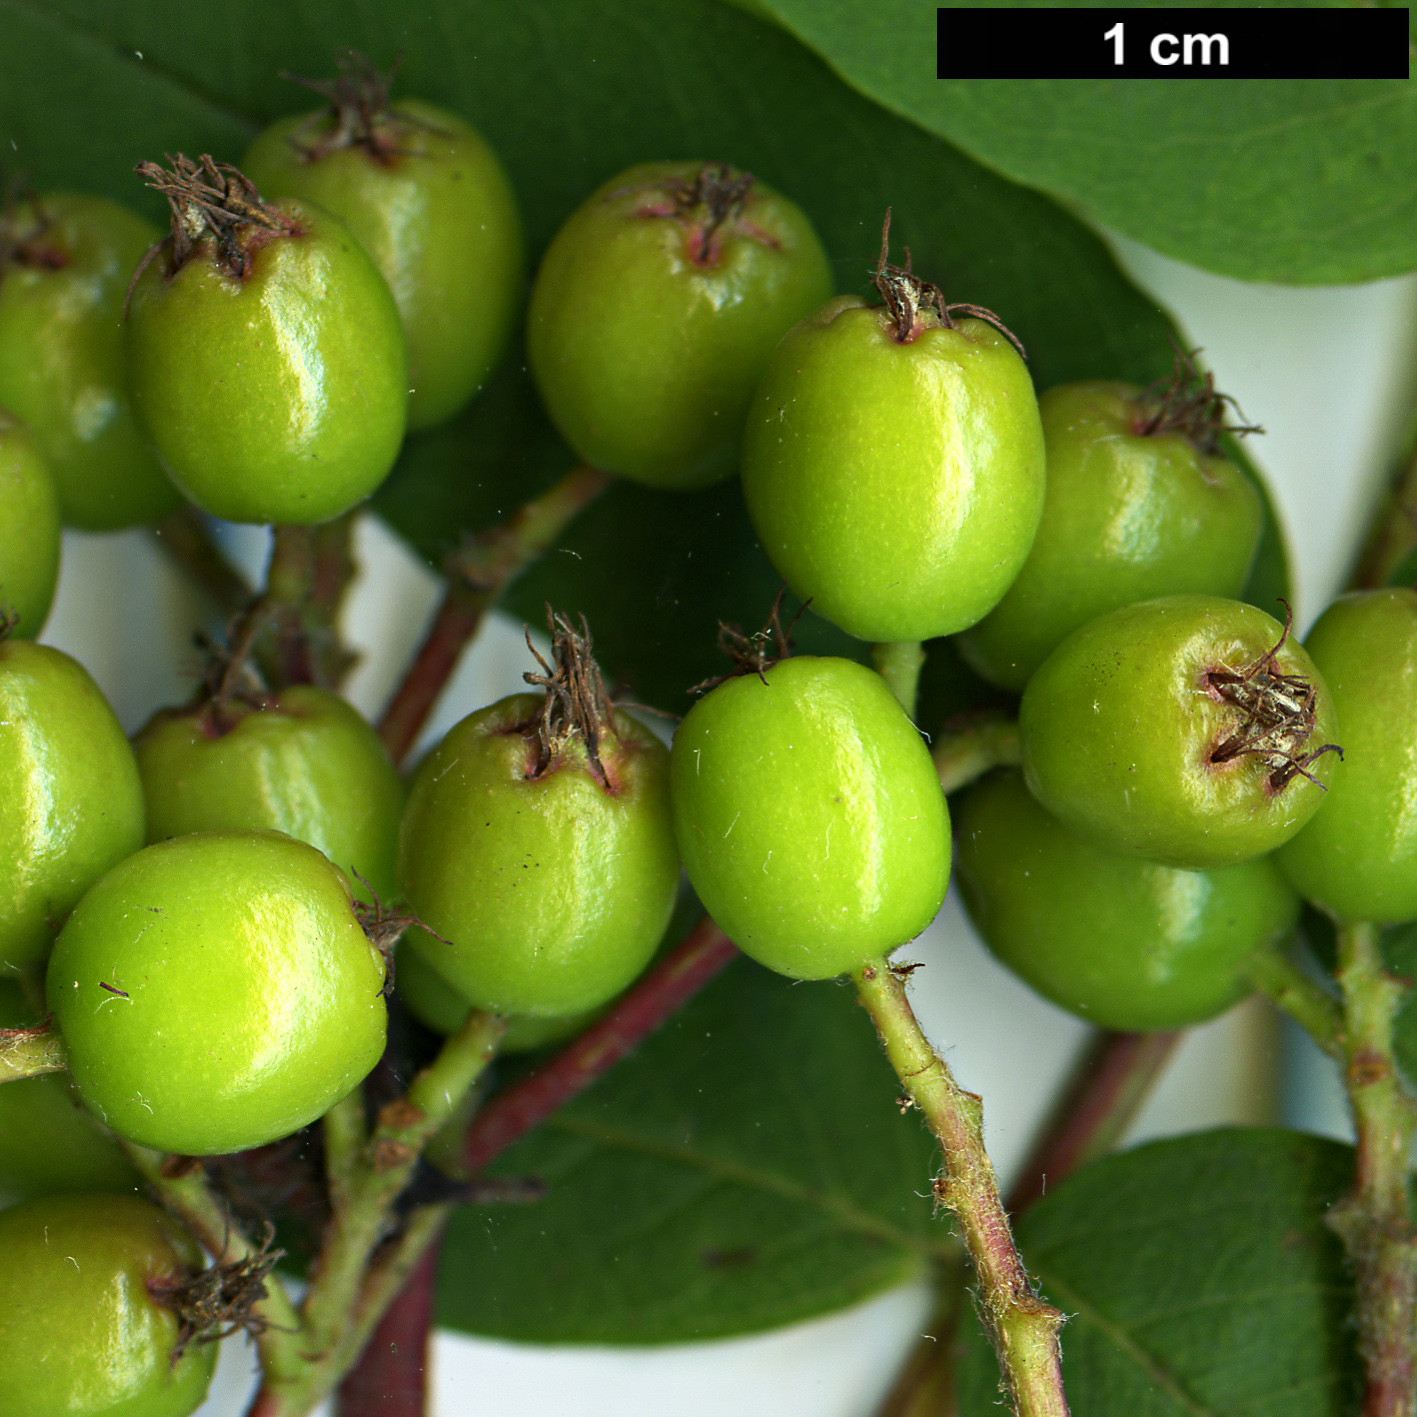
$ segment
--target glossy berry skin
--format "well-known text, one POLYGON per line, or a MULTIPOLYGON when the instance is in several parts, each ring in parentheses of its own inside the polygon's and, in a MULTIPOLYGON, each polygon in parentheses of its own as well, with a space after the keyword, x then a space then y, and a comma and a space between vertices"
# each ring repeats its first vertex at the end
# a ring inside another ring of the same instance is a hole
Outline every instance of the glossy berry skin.
POLYGON ((22 641, 0 641, 0 974, 41 964, 65 915, 99 877, 142 845, 143 807, 141 784, 131 748, 103 695, 80 664, 59 650, 22 641))
POLYGON ((29 426, 56 479, 64 523, 81 529, 105 531, 150 523, 181 505, 181 497, 153 455, 133 417, 128 397, 123 332, 123 307, 129 281, 141 258, 162 233, 126 209, 101 197, 56 192, 18 207, 12 224, 19 234, 34 233, 0 264, 0 403, 29 426))
MULTIPOLYGON (((142 1181, 113 1138, 78 1100, 64 1074, 55 1073, 9 1081, 0 1087, 0 1204, 52 1194, 94 1191, 137 1194, 142 1181)), ((38 1020, 26 1006, 18 985, 0 978, 0 1028, 32 1027, 38 1020)))
POLYGON ((1184 871, 1094 847, 1066 829, 1037 805, 1017 773, 995 774, 969 789, 956 809, 958 879, 969 916, 994 955, 1044 997, 1100 1028, 1137 1031, 1186 1027, 1215 1017, 1250 991, 1246 968, 1250 956, 1294 927, 1300 903, 1268 857, 1213 871, 1184 871))
POLYGON ((614 713, 614 733, 601 742, 609 789, 590 771, 580 739, 568 745, 558 763, 536 778, 537 744, 531 734, 543 703, 539 696, 523 694, 504 699, 462 720, 421 766, 401 822, 398 859, 400 885, 410 909, 448 944, 418 929, 405 936, 408 952, 422 955, 470 1005, 503 1014, 551 1018, 595 1008, 614 996, 638 975, 654 952, 668 923, 677 893, 679 866, 669 819, 667 753, 658 739, 623 713, 614 713))
POLYGON ((212 237, 202 239, 190 260, 174 271, 167 248, 149 264, 133 288, 127 323, 129 382, 134 410, 173 481, 204 511, 235 522, 316 525, 359 504, 384 480, 399 451, 405 427, 408 384, 407 359, 399 317, 387 284, 346 225, 312 203, 284 199, 269 203, 297 223, 297 235, 275 235, 253 250, 251 274, 244 280, 229 276, 215 261, 212 237))
POLYGON ((945 799, 925 744, 879 675, 850 660, 799 656, 778 662, 761 678, 751 674, 726 680, 695 704, 675 734, 671 755, 675 830, 689 879, 711 916, 746 954, 780 973, 799 979, 833 978, 914 938, 931 922, 944 899, 950 868, 949 818, 945 799))
POLYGON ((1417 719, 1417 593, 1405 587, 1345 594, 1319 618, 1304 645, 1330 687, 1342 727, 1345 759, 1322 809, 1277 855, 1280 868, 1299 892, 1341 921, 1399 922, 1417 918, 1417 719))
POLYGON ((563 225, 544 256, 533 287, 526 334, 529 366, 551 418, 577 455, 595 467, 652 487, 679 489, 706 486, 732 476, 754 387, 776 342, 791 325, 830 296, 833 284, 825 254, 806 216, 789 200, 756 181, 748 191, 741 210, 708 235, 702 205, 676 216, 674 183, 691 183, 705 164, 663 161, 634 166, 601 185, 563 225))
POLYGON ((183 1284, 202 1268, 200 1251, 175 1220, 137 1196, 65 1195, 32 1200, 0 1214, 0 1417, 188 1417, 205 1399, 217 1356, 215 1343, 190 1343, 174 1364, 179 1325, 176 1315, 155 1300, 149 1286, 183 1284))
POLYGON ((314 686, 293 686, 269 697, 261 707, 234 699, 196 709, 163 709, 134 737, 134 749, 143 782, 148 843, 209 829, 277 830, 315 846, 348 875, 357 896, 367 900, 368 892, 353 873, 365 879, 384 903, 394 895, 394 857, 404 790, 377 734, 355 709, 334 693, 314 686))
MULTIPOLYGON (((1226 756, 1246 721, 1240 709, 1226 700, 1213 674, 1242 675, 1276 647, 1284 630, 1276 621, 1244 603, 1206 596, 1171 596, 1127 606, 1099 617, 1065 639, 1032 677, 1021 703, 1020 718, 1023 770, 1030 790, 1044 807, 1068 827, 1100 846, 1192 871, 1231 865, 1272 851, 1300 829, 1324 802, 1323 786, 1343 771, 1336 753, 1325 753, 1307 764, 1317 783, 1296 772, 1276 789, 1274 759, 1248 754, 1226 756)), ((1287 638, 1272 662, 1275 673, 1302 677, 1314 690, 1314 721, 1308 734, 1269 740, 1299 759, 1341 739, 1330 691, 1304 650, 1287 638)))
POLYGON ((1202 593, 1232 598, 1242 591, 1259 542, 1263 513, 1259 494, 1239 469, 1225 457, 1202 454, 1181 433, 1138 434, 1141 389, 1121 383, 1089 382, 1051 388, 1039 401, 1047 458, 1046 494, 1039 528, 1023 568, 992 612, 960 636, 959 647, 971 666, 994 683, 1018 692, 1061 639, 1097 616, 1124 605, 1169 594, 1202 593))
MULTIPOLYGON (((398 995, 416 1019, 430 1029, 445 1036, 455 1033, 465 1021, 472 1007, 428 960, 415 950, 399 946, 395 974, 398 995)), ((535 1018, 515 1016, 509 1019, 499 1046, 499 1053, 527 1052, 547 1047, 575 1036, 591 1023, 603 1010, 596 1008, 561 1017, 535 1018)))
POLYGON ((384 964, 356 919, 345 877, 314 848, 275 832, 211 832, 173 839, 146 848, 107 874, 79 903, 56 943, 47 975, 47 998, 68 1048, 73 1081, 87 1105, 118 1135, 156 1149, 191 1155, 219 1154, 259 1146, 308 1125, 351 1091, 377 1063, 385 1041, 384 964))
POLYGON ((1044 448, 1036 398, 1024 362, 1005 336, 983 320, 961 319, 953 329, 930 323, 909 343, 896 340, 887 310, 844 295, 793 327, 775 350, 754 400, 744 439, 742 482, 747 506, 763 547, 792 590, 818 613, 856 637, 874 641, 913 641, 955 633, 978 621, 996 604, 1017 574, 1031 546, 1044 501, 1044 448))
POLYGON ((410 362, 409 430, 423 429, 447 420, 477 391, 501 357, 511 335, 522 293, 522 235, 515 199, 500 161, 476 131, 455 113, 416 99, 397 101, 378 128, 392 150, 380 158, 358 145, 312 157, 309 149, 328 136, 334 120, 312 121, 317 115, 292 116, 277 121, 259 136, 240 163, 243 171, 267 197, 290 196, 312 201, 344 219, 387 280, 402 319, 410 362))
POLYGON ((40 633, 51 606, 58 577, 61 551, 61 527, 57 487, 49 467, 28 430, 0 408, 0 566, 0 616, 7 610, 18 618, 10 633, 29 639, 40 633))

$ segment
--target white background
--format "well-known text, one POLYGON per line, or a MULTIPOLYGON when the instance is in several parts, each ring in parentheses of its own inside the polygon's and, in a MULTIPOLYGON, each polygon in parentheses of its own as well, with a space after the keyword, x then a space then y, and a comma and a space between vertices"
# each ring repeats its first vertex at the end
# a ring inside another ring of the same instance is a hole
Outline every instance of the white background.
MULTIPOLYGON (((1409 278, 1344 289, 1295 289, 1244 285, 1195 271, 1118 239, 1114 249, 1136 280, 1170 310, 1248 418, 1269 430, 1248 445, 1271 481, 1294 557, 1299 627, 1307 626, 1341 586, 1377 493, 1389 473, 1417 379, 1417 281, 1409 278)), ((742 1340, 644 1350, 534 1347, 440 1335, 434 1349, 434 1412, 440 1417, 482 1412, 534 1417, 721 1417, 726 1411, 789 1417, 867 1417, 923 1319, 927 1297, 918 1285, 889 1293, 842 1315, 742 1340)), ((929 965, 914 977, 917 1010, 963 1084, 985 1098, 988 1143, 1005 1186, 1051 1093, 1083 1035, 1083 1026, 1032 995, 983 955, 951 897, 936 924, 911 952, 929 965)), ((157 708, 187 698, 195 665, 190 632, 210 614, 200 595, 185 585, 142 532, 103 536, 66 533, 61 589, 43 639, 78 656, 102 686, 127 730, 134 731, 157 708)), ((1253 1004, 1191 1035, 1134 1131, 1134 1139, 1226 1122, 1277 1120, 1342 1134, 1346 1123, 1328 1066, 1253 1004)), ((435 579, 376 523, 366 518, 358 540, 363 569, 348 614, 348 636, 366 655, 350 684, 350 697, 371 717, 379 712, 439 595, 435 579)), ((519 628, 494 620, 468 653, 428 735, 437 736, 466 712, 520 687, 525 655, 519 628)), ((236 1417, 251 1390, 251 1355, 239 1338, 228 1343, 203 1417, 236 1417)), ((265 532, 232 531, 229 544, 256 571, 265 552, 265 532)))

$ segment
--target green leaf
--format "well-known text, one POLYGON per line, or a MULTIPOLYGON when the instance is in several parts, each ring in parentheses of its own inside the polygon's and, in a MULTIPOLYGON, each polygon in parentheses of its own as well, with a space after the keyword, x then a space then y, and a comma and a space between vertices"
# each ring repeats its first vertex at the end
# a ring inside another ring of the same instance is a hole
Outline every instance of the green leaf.
POLYGON ((1406 554, 1390 574, 1387 581, 1388 586, 1405 587, 1417 586, 1417 547, 1406 554))
MULTIPOLYGON (((1352 1292, 1338 1240, 1323 1224, 1323 1213, 1352 1183, 1353 1150, 1327 1140, 1281 1131, 1226 1129, 1162 1141, 1109 1157, 1076 1173, 1029 1211, 1016 1229, 1020 1250, 1047 1297, 1070 1316, 1062 1335, 1064 1380, 1073 1412, 1093 1417, 1341 1417, 1358 1410, 1362 1381, 1349 1322, 1352 1292)), ((997 1370, 986 1343, 976 1335, 959 1380, 960 1417, 991 1417, 998 1411, 997 1370)))
MULTIPOLYGON (((1214 80, 936 79, 934 69, 936 9, 904 0, 754 0, 867 96, 963 148, 996 171, 1076 205, 1093 219, 1179 260, 1240 279, 1312 284, 1367 281, 1417 268, 1417 89, 1405 80, 1226 80, 1222 97, 1214 80)), ((1078 8, 1080 26, 1089 23, 1086 2, 1001 4, 988 8, 1078 8)), ((1212 9, 1243 8, 1239 0, 1227 0, 1212 9)))
POLYGON ((932 1215, 930 1180, 938 1154, 916 1115, 898 1115, 898 1085, 849 987, 827 983, 793 984, 741 959, 625 1063, 496 1162, 496 1172, 542 1177, 548 1194, 533 1206, 460 1211, 444 1245, 438 1292, 438 1322, 458 1329, 526 1341, 648 1343, 701 1339, 762 1329, 829 1311, 922 1272, 930 1257, 950 1252, 949 1229, 932 1215))
MULTIPOLYGON (((1387 969, 1410 983, 1417 980, 1417 920, 1384 927, 1380 933, 1380 946, 1387 969)), ((1410 988, 1399 1009, 1394 1026, 1394 1050, 1398 1066, 1412 1085, 1417 1085, 1417 991, 1410 988)))
MULTIPOLYGON (((80 185, 158 212, 161 203, 130 172, 136 161, 181 149, 236 160, 261 123, 314 102, 276 73, 328 74, 336 44, 356 45, 382 64, 405 52, 396 92, 421 95, 467 115, 502 155, 522 204, 533 262, 563 219, 598 182, 646 156, 723 156, 798 200, 819 227, 843 289, 864 289, 887 205, 893 205, 896 250, 909 243, 918 270, 943 282, 952 297, 994 308, 1027 345, 1038 385, 1101 375, 1147 384, 1171 366, 1165 315, 1123 278, 1099 240, 1048 199, 1001 179, 951 147, 857 95, 787 34, 709 0, 528 0, 515 6, 460 0, 350 7, 327 0, 292 0, 249 24, 223 8, 157 0, 0 0, 7 42, 0 46, 0 132, 37 186, 80 185)), ((589 617, 610 674, 639 698, 681 713, 688 686, 722 670, 714 642, 719 618, 754 628, 764 621, 779 579, 757 547, 733 486, 683 498, 619 487, 585 516, 567 544, 512 593, 510 609, 539 622, 543 598, 589 617)), ((464 535, 508 513, 572 464, 513 357, 475 406, 453 426, 410 440, 402 462, 374 505, 435 564, 464 535)), ((809 613, 797 632, 800 649, 862 654, 865 650, 809 613)))

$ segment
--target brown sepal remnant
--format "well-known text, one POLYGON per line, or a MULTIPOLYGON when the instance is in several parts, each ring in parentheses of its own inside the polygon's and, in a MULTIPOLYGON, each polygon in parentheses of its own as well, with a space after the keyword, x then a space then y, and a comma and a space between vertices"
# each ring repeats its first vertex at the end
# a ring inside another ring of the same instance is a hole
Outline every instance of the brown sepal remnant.
POLYGON ((872 280, 892 321, 896 342, 909 344, 930 327, 957 328, 953 315, 961 312, 990 323, 1008 338, 1023 358, 1028 357, 1022 344, 993 311, 973 304, 947 302, 941 288, 914 275, 912 271, 910 249, 905 247, 905 263, 903 267, 889 263, 889 234, 893 210, 888 207, 883 224, 881 248, 872 280), (925 318, 927 312, 933 312, 936 320, 933 326, 925 318))
POLYGON ((611 706, 600 671, 592 655, 593 641, 584 615, 578 632, 566 617, 546 606, 547 624, 552 637, 552 663, 548 663, 533 646, 527 630, 527 645, 544 673, 527 672, 523 676, 526 683, 545 689, 544 705, 534 724, 538 759, 528 778, 536 781, 554 768, 569 744, 578 739, 583 743, 589 769, 604 789, 614 790, 602 757, 602 748, 616 739, 611 706))
POLYGON ((0 645, 9 639, 19 623, 19 614, 9 602, 0 601, 0 645))
POLYGON ((1298 774, 1321 787, 1325 786, 1307 768, 1326 752, 1343 753, 1339 745, 1327 744, 1305 752, 1316 723, 1317 690, 1307 677, 1279 672, 1276 657, 1291 632, 1292 612, 1284 601, 1286 612, 1285 628, 1274 646, 1239 673, 1222 669, 1208 670, 1203 677, 1203 684, 1214 697, 1240 710, 1243 716, 1237 729, 1211 749, 1209 761, 1222 764, 1243 756, 1256 757, 1269 766, 1268 789, 1277 794, 1298 774))
POLYGON ((345 149, 358 148, 379 165, 389 167, 408 152, 399 145, 408 132, 416 128, 432 131, 431 126, 405 113, 393 113, 388 96, 403 55, 399 55, 384 74, 363 53, 349 47, 336 53, 337 76, 330 80, 314 80, 282 71, 281 77, 305 87, 326 100, 326 107, 311 115, 286 139, 304 162, 314 162, 345 149))
POLYGON ((286 1252, 270 1248, 275 1234, 274 1226, 267 1222, 260 1249, 246 1258, 212 1266, 184 1280, 151 1280, 147 1288, 155 1301, 175 1313, 179 1322, 178 1340, 170 1360, 174 1367, 190 1343, 218 1341, 240 1330, 254 1336, 266 1330, 266 1321, 251 1311, 255 1304, 267 1297, 266 1277, 286 1252))
POLYGON ((232 618, 227 627, 225 643, 219 642, 202 631, 195 632, 194 642, 207 658, 196 697, 198 721, 204 733, 213 738, 221 737, 233 730, 250 709, 261 710, 270 708, 275 702, 250 658, 254 644, 268 618, 259 613, 259 605, 232 618))
POLYGON ((203 154, 197 162, 180 153, 165 155, 171 170, 145 160, 133 170, 148 179, 146 185, 167 197, 171 210, 171 234, 146 254, 133 277, 133 285, 159 249, 171 241, 173 269, 180 269, 192 256, 199 243, 209 236, 215 240, 217 265, 232 279, 246 280, 252 272, 254 252, 272 238, 301 235, 301 229, 284 211, 263 202, 255 186, 234 165, 216 162, 209 154, 203 154))
POLYGON ((739 625, 719 621, 718 648, 735 666, 729 674, 711 677, 688 689, 689 694, 703 694, 729 679, 751 674, 766 683, 766 671, 777 663, 790 657, 793 647, 791 632, 811 602, 809 597, 784 628, 781 617, 782 605, 786 589, 784 585, 779 588, 767 621, 761 630, 748 636, 739 625))
POLYGON ((1173 345, 1175 356, 1172 375, 1167 379, 1159 380, 1137 397, 1138 416, 1131 432, 1139 436, 1180 435, 1188 440, 1196 452, 1204 456, 1217 456, 1221 436, 1227 434, 1238 436, 1265 432, 1259 425, 1226 424, 1227 405, 1243 418, 1235 399, 1216 391, 1213 374, 1201 372, 1195 361, 1201 349, 1186 351, 1173 345))
POLYGON ((723 227, 731 222, 740 233, 775 249, 779 244, 772 235, 755 224, 744 220, 747 199, 756 181, 754 175, 721 162, 709 162, 701 165, 693 176, 658 184, 653 188, 621 188, 606 194, 605 201, 639 190, 668 191, 669 201, 648 203, 638 209, 639 217, 673 218, 686 228, 688 259, 701 266, 717 265, 721 252, 723 227))
POLYGON ((0 218, 0 280, 7 265, 13 264, 22 268, 53 271, 62 269, 69 263, 70 255, 46 237, 54 218, 46 211, 39 195, 31 191, 25 193, 32 219, 26 223, 21 222, 18 210, 18 199, 22 188, 20 179, 16 179, 8 185, 0 218))
POLYGON ((372 905, 355 898, 352 903, 355 916, 366 937, 379 952, 384 962, 385 976, 381 994, 387 998, 393 994, 395 987, 395 947, 407 929, 417 926, 446 945, 452 943, 412 912, 393 905, 385 905, 370 882, 351 867, 352 873, 368 891, 372 905))

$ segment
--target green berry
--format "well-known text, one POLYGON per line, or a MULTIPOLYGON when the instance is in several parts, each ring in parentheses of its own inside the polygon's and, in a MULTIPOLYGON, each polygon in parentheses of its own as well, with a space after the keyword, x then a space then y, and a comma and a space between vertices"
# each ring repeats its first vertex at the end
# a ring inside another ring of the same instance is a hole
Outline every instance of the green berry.
POLYGON ((338 695, 314 686, 293 686, 276 694, 222 695, 195 708, 162 710, 135 736, 134 747, 146 801, 146 836, 149 843, 194 832, 225 829, 281 831, 317 848, 354 879, 358 896, 368 894, 356 879, 361 876, 384 902, 394 895, 394 856, 404 793, 386 750, 370 725, 338 695))
POLYGON ((1343 728, 1344 766, 1332 782, 1327 801, 1304 829, 1279 851, 1278 863, 1297 891, 1342 921, 1398 922, 1417 918, 1417 593, 1405 587, 1347 594, 1328 609, 1310 631, 1304 646, 1327 683, 1343 728))
POLYGON ((58 576, 61 551, 60 510, 56 485, 48 464, 27 429, 0 408, 0 544, 0 616, 13 615, 12 634, 31 639, 41 631, 51 606, 58 576))
POLYGON ((118 1135, 154 1149, 189 1155, 211 1155, 258 1147, 313 1122, 360 1083, 380 1057, 385 1042, 384 963, 360 926, 344 875, 314 848, 276 832, 211 832, 178 838, 145 848, 108 873, 77 906, 55 945, 47 975, 47 1000, 66 1044, 73 1081, 87 1105, 118 1135))
POLYGON ((690 882, 714 920, 745 953, 780 973, 804 980, 835 977, 914 938, 932 921, 945 896, 950 866, 949 819, 945 799, 925 744, 880 676, 851 660, 800 656, 724 681, 695 704, 675 734, 671 757, 675 832, 690 882))
POLYGON ((144 813, 141 784, 132 751, 104 696, 81 665, 60 650, 16 640, 0 640, 0 974, 41 964, 68 911, 100 876, 142 846, 144 813))
POLYGON ((795 594, 849 634, 873 641, 915 641, 958 632, 982 618, 1007 590, 1026 558, 1041 514, 1044 491, 1044 448, 1037 403, 1027 369, 1008 336, 982 318, 955 319, 938 290, 885 263, 884 251, 875 279, 886 304, 872 307, 855 295, 839 297, 796 325, 775 349, 754 399, 744 439, 742 481, 749 513, 764 549, 795 594))
POLYGON ((1250 991, 1246 967, 1251 954, 1292 930, 1300 904, 1268 857, 1213 871, 1185 871, 1099 848, 1068 831, 1037 804, 1016 772, 991 776, 968 790, 956 810, 958 880, 969 915, 993 954, 1043 996, 1098 1027, 1129 1031, 1180 1028, 1212 1019, 1250 991))
POLYGON ((1263 513, 1259 494, 1238 467, 1213 449, 1219 414, 1196 426, 1166 421, 1166 411, 1182 396, 1175 386, 1159 395, 1124 384, 1092 382, 1060 386, 1045 393, 1039 403, 1047 453, 1046 491, 1042 519, 1026 562, 1002 599, 986 617, 961 635, 958 645, 971 665, 995 683, 1021 692, 1034 671, 1065 636, 1102 613, 1133 602, 1177 593, 1202 593, 1234 598, 1242 591, 1260 538, 1263 513))
POLYGON ((125 208, 101 198, 73 193, 52 193, 19 205, 3 224, 9 235, 0 264, 0 402, 29 426, 55 477, 64 523, 81 529, 103 531, 150 523, 181 505, 181 498, 148 447, 130 407, 123 333, 123 307, 132 272, 161 233, 125 208))
POLYGON ((315 525, 349 510, 373 492, 391 469, 403 439, 407 401, 407 359, 399 316, 386 283, 346 225, 313 204, 288 199, 266 204, 233 168, 199 167, 179 155, 175 176, 149 163, 142 167, 174 205, 174 239, 147 265, 134 286, 126 324, 132 407, 170 475, 189 498, 214 516, 238 522, 315 525), (200 236, 187 234, 179 214, 195 207, 206 214, 200 236))
POLYGON ((331 85, 314 85, 332 99, 326 110, 280 119, 258 136, 240 166, 263 193, 314 202, 346 222, 386 279, 401 315, 410 365, 409 429, 424 429, 450 418, 481 386, 506 350, 522 295, 522 238, 515 197, 497 157, 471 125, 450 111, 413 98, 388 104, 386 80, 351 63, 331 85))
POLYGON ((1032 677, 1020 706, 1020 732, 1025 778, 1039 802, 1065 825, 1098 845, 1191 871, 1231 865, 1274 850, 1302 827, 1323 803, 1326 785, 1340 770, 1334 747, 1338 734, 1332 697, 1310 658, 1275 620, 1246 604, 1209 596, 1175 596, 1138 603, 1103 615, 1066 638, 1032 677))
POLYGON ((602 184, 564 224, 546 252, 534 284, 528 318, 527 345, 529 366, 551 418, 576 453, 591 465, 653 487, 682 489, 710 485, 733 475, 755 385, 776 342, 790 326, 829 296, 833 286, 827 260, 807 218, 792 202, 750 176, 721 164, 664 161, 634 166, 602 184))

